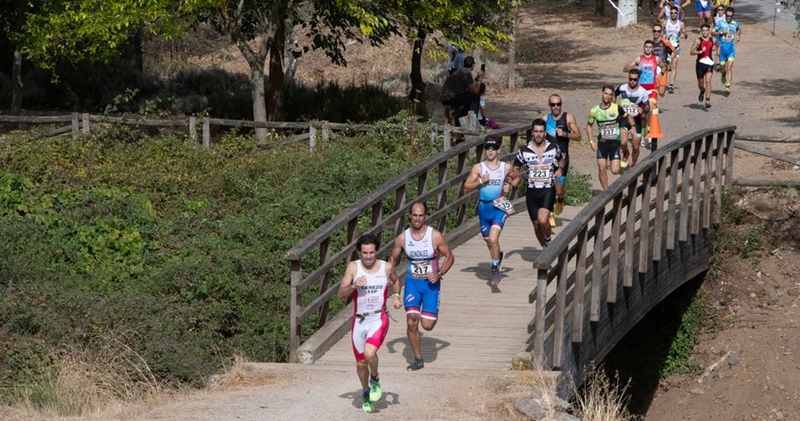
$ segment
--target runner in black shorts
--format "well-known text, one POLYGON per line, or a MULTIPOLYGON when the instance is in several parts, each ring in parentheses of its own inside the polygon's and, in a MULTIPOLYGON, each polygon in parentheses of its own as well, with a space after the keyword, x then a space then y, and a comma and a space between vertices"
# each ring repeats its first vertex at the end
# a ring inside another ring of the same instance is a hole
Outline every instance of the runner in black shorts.
POLYGON ((549 246, 551 239, 551 227, 549 223, 549 217, 555 203, 555 179, 562 176, 564 161, 561 151, 557 143, 553 143, 545 141, 546 125, 544 119, 538 118, 533 121, 532 126, 533 139, 526 145, 522 146, 516 155, 511 176, 512 180, 511 185, 516 186, 521 182, 519 168, 525 166, 527 182, 526 201, 528 213, 534 227, 535 234, 542 248, 549 246))

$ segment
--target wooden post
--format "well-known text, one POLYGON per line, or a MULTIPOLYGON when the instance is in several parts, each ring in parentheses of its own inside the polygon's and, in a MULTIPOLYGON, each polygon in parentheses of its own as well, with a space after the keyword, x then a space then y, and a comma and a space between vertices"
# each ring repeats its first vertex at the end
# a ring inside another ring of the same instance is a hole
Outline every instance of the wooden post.
POLYGON ((79 118, 77 113, 72 113, 71 116, 72 139, 73 141, 78 139, 79 135, 80 126, 79 125, 79 118))
POLYGON ((89 114, 87 113, 82 113, 81 118, 82 134, 88 136, 90 133, 90 129, 89 114))
POLYGON ((300 260, 291 260, 291 275, 290 282, 291 286, 290 299, 290 335, 289 339, 290 353, 289 358, 290 362, 294 363, 298 362, 297 351, 300 345, 300 327, 297 321, 300 313, 301 297, 302 294, 298 292, 296 286, 302 279, 302 266, 300 260))
POLYGON ((196 117, 194 116, 190 116, 188 120, 189 138, 193 143, 196 143, 197 139, 196 121, 196 117))
POLYGON ((450 125, 446 124, 444 127, 443 151, 448 151, 451 147, 451 131, 452 129, 450 125))
POLYGON ((209 150, 211 145, 210 142, 210 120, 207 116, 203 118, 202 134, 203 138, 202 140, 204 149, 209 150))
POLYGON ((330 129, 329 122, 327 121, 323 121, 322 124, 321 130, 322 140, 324 143, 328 143, 330 139, 330 129))
MULTIPOLYGON (((548 270, 540 268, 537 272, 537 284, 535 310, 534 329, 534 344, 532 352, 534 364, 543 369, 548 369, 546 362, 546 358, 544 349, 545 333, 546 301, 547 277, 548 270)), ((561 339, 555 338, 556 342, 561 339)))
POLYGON ((313 124, 314 123, 309 123, 309 146, 311 153, 315 152, 316 144, 316 130, 313 124))

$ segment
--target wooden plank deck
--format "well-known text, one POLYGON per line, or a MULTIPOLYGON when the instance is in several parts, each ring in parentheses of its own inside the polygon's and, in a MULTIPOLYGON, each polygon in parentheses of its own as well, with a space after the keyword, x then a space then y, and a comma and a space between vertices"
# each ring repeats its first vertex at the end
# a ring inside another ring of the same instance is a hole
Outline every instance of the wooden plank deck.
MULTIPOLYGON (((442 286, 439 320, 435 328, 430 332, 422 330, 421 345, 426 368, 469 370, 509 370, 513 356, 524 349, 528 338, 527 327, 534 315, 534 305, 528 303, 528 295, 535 286, 536 272, 530 263, 541 250, 535 237, 532 225, 523 204, 514 215, 508 218, 499 242, 505 254, 502 269, 503 281, 496 287, 491 286, 489 252, 478 231, 474 237, 454 250, 456 262, 447 275, 442 286)), ((378 353, 382 371, 403 370, 414 358, 406 336, 406 320, 404 311, 391 309, 390 328, 386 340, 378 353)), ((354 359, 348 333, 316 363, 335 367, 352 367, 354 359)), ((554 230, 555 234, 579 212, 580 208, 567 206, 557 220, 558 225, 554 230)))

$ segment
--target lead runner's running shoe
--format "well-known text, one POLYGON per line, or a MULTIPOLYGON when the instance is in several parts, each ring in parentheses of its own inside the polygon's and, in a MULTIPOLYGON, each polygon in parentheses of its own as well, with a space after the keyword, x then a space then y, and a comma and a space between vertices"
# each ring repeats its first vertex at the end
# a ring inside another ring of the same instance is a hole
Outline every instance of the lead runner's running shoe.
POLYGON ((381 399, 382 393, 382 389, 380 380, 374 380, 370 377, 369 384, 370 382, 369 401, 372 402, 376 402, 381 399))
POLYGON ((361 407, 362 411, 366 413, 370 413, 374 411, 374 406, 372 402, 370 402, 368 398, 366 399, 365 399, 361 407))

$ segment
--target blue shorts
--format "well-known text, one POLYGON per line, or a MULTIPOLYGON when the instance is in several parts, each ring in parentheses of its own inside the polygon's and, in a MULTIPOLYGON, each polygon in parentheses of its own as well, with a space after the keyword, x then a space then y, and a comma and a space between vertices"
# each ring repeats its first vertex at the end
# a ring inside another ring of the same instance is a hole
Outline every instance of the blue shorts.
POLYGON ((703 0, 697 0, 695 1, 697 13, 698 13, 710 12, 711 2, 707 0, 705 6, 703 6, 703 0))
POLYGON ((482 235, 484 239, 488 238, 490 231, 493 226, 498 226, 500 230, 502 230, 507 217, 507 213, 495 207, 492 202, 478 201, 477 212, 479 218, 481 235, 482 235))
POLYGON ((720 49, 719 60, 720 64, 724 63, 727 61, 733 61, 735 58, 735 49, 733 43, 720 43, 720 49))
POLYGON ((407 276, 405 281, 404 302, 404 306, 407 314, 412 313, 420 314, 421 318, 433 320, 438 320, 438 314, 440 295, 440 288, 441 282, 432 283, 427 279, 417 279, 407 276))

